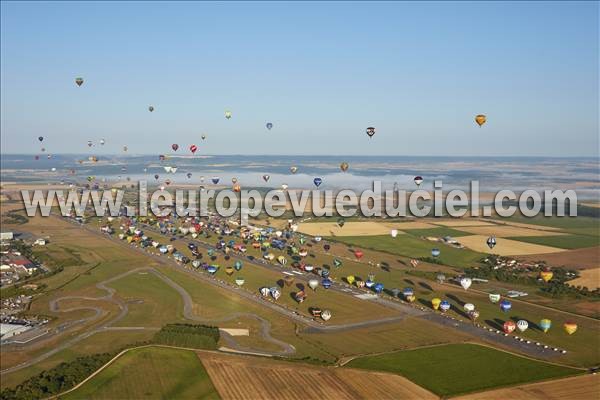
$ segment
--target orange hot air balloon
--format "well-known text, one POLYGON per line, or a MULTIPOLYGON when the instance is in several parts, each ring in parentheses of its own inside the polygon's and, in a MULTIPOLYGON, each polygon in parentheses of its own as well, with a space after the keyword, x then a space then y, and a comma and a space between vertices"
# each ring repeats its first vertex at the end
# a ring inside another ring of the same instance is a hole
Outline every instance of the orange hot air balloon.
POLYGON ((575 322, 569 321, 567 321, 563 326, 566 332, 570 335, 571 335, 577 331, 578 326, 575 322))
POLYGON ((553 272, 549 270, 544 270, 540 272, 540 277, 546 282, 550 281, 551 280, 553 276, 553 272))
POLYGON ((475 116, 475 122, 481 127, 482 125, 486 123, 486 116, 482 114, 475 116))

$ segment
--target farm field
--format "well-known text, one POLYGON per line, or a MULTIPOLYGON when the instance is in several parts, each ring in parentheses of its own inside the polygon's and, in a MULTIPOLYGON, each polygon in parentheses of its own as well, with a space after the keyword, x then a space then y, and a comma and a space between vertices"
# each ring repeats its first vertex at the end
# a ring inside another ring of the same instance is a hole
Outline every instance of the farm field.
POLYGON ((126 398, 137 399, 141 398, 156 399, 220 399, 207 373, 194 351, 159 347, 134 348, 124 354, 82 386, 72 392, 59 398, 64 399, 111 399, 126 398))
POLYGON ((489 236, 479 235, 471 235, 469 236, 464 236, 459 239, 460 243, 472 250, 477 251, 482 253, 495 254, 502 256, 513 256, 543 253, 548 254, 561 252, 565 250, 559 248, 536 244, 505 238, 498 238, 496 246, 492 249, 488 247, 486 242, 489 236))
POLYGON ((579 370, 548 364, 517 356, 490 348, 471 344, 451 344, 365 357, 354 359, 347 364, 348 367, 396 373, 405 377, 442 397, 450 396, 497 387, 578 374, 579 370))
POLYGON ((600 245, 600 237, 595 236, 579 235, 545 236, 511 237, 511 239, 521 241, 521 242, 532 243, 564 249, 575 249, 592 247, 600 245))
POLYGON ((600 287, 600 267, 589 269, 580 271, 580 276, 577 278, 568 282, 569 285, 586 287, 591 290, 600 287))
POLYGON ((506 399, 535 400, 543 398, 557 400, 566 400, 570 399, 585 400, 597 400, 600 395, 600 376, 589 374, 524 385, 475 393, 463 396, 457 397, 456 400, 473 400, 506 399))
POLYGON ((359 398, 394 399, 436 399, 436 396, 406 379, 396 375, 342 368, 331 368, 315 367, 301 364, 237 356, 218 355, 201 352, 199 356, 222 399, 227 400, 244 398, 259 399, 278 399, 283 400, 304 398, 309 399, 326 399, 331 398, 348 400, 359 398))

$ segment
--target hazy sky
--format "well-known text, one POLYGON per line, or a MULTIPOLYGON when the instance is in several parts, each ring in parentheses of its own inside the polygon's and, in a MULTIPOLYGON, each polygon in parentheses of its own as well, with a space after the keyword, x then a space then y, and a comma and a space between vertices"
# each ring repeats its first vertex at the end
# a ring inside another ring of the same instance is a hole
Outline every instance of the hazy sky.
POLYGON ((179 143, 183 153, 192 142, 199 146, 198 154, 497 155, 591 156, 599 155, 598 120, 599 7, 597 2, 468 3, 345 2, 248 3, 72 2, 20 3, 2 2, 1 9, 1 118, 1 144, 3 153, 39 152, 38 136, 45 136, 44 146, 51 152, 87 153, 87 141, 106 138, 106 145, 94 152, 117 153, 127 144, 131 153, 169 153, 170 143, 179 143), (488 114, 488 123, 481 129, 472 120, 479 113, 488 114), (370 141, 364 131, 367 126, 375 126, 378 132, 370 141), (81 88, 73 82, 78 75, 86 80, 81 88), (223 118, 226 108, 234 112, 231 120, 223 118), (264 127, 268 121, 275 125, 270 132, 264 127), (204 142, 199 138, 203 132, 209 137, 204 142), (156 108, 152 114, 147 109, 151 103, 156 108))

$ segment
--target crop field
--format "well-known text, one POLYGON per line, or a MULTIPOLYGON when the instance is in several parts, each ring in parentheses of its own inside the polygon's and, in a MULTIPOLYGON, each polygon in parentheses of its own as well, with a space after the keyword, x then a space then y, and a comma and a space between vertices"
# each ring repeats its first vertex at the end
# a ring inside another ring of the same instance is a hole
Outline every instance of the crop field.
POLYGON ((520 256, 519 259, 535 262, 542 260, 546 261, 550 265, 566 266, 567 267, 580 270, 590 268, 595 268, 599 266, 600 254, 600 247, 590 247, 592 248, 587 248, 571 250, 567 250, 562 252, 549 254, 535 254, 527 256, 520 256))
POLYGON ((194 351, 157 347, 145 347, 131 350, 124 354, 82 386, 69 394, 61 397, 61 399, 116 399, 125 398, 138 399, 142 398, 155 399, 218 399, 219 397, 207 373, 194 351))
POLYGON ((580 271, 580 276, 577 278, 568 282, 571 286, 579 286, 586 287, 591 290, 600 287, 600 267, 596 267, 598 268, 594 268, 580 271))
POLYGON ((543 230, 537 229, 533 226, 529 227, 506 225, 495 225, 477 226, 473 227, 471 226, 459 227, 455 229, 471 234, 488 236, 493 235, 499 238, 510 237, 522 237, 537 236, 541 237, 552 236, 562 236, 567 235, 566 233, 554 230, 543 230))
POLYGON ((600 246, 600 237, 583 235, 564 235, 560 236, 539 236, 517 237, 512 237, 511 239, 523 242, 532 243, 564 249, 575 249, 592 247, 596 246, 600 246))
POLYGON ((300 364, 244 357, 200 353, 200 357, 222 399, 238 399, 242 398, 287 400, 292 399, 323 399, 327 398, 344 399, 368 398, 385 399, 435 399, 436 396, 406 379, 396 375, 363 371, 350 369, 314 367, 300 364))
POLYGON ((492 249, 489 248, 486 242, 489 236, 479 235, 471 235, 459 238, 460 243, 472 250, 482 253, 494 254, 504 256, 536 254, 544 253, 545 254, 556 253, 564 251, 563 249, 537 244, 505 238, 498 238, 496 246, 492 249))
POLYGON ((589 374, 560 379, 524 385, 513 387, 475 393, 457 398, 457 400, 473 400, 506 399, 533 400, 541 399, 566 400, 572 399, 583 400, 597 400, 600 396, 600 375, 593 375, 589 374))
POLYGON ((402 375, 421 386, 441 396, 450 396, 497 387, 553 378, 563 377, 580 373, 581 371, 524 358, 483 346, 468 344, 452 344, 404 351, 355 359, 348 363, 348 367, 396 373, 402 375))

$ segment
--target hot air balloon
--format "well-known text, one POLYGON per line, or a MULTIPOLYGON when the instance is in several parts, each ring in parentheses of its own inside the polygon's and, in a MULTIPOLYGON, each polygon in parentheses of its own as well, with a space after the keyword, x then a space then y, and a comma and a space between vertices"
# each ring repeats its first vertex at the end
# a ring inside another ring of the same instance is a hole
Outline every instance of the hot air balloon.
POLYGON ((520 330, 518 331, 524 332, 528 327, 528 321, 524 320, 520 320, 518 321, 517 322, 517 328, 520 330))
POLYGON ((46 150, 43 146, 41 149, 42 152, 45 152, 46 150))
POLYGON ((325 321, 328 321, 331 317, 332 316, 331 311, 327 310, 323 310, 321 314, 321 318, 325 321))
POLYGON ((439 303, 439 307, 442 312, 446 312, 447 311, 451 308, 451 304, 446 300, 442 300, 440 304, 439 303))
POLYGON ((475 117, 475 121, 480 127, 484 124, 486 123, 486 116, 482 114, 480 114, 475 117))
POLYGON ((384 289, 384 285, 381 283, 375 283, 374 287, 373 285, 373 290, 377 293, 382 293, 384 289))
POLYGON ((494 236, 490 236, 487 240, 486 242, 489 248, 492 249, 495 247, 496 243, 496 237, 494 236))
POLYGON ((346 277, 346 280, 348 284, 352 285, 355 281, 355 276, 351 275, 350 275, 346 277))
POLYGON ((460 285, 466 290, 471 286, 472 282, 472 280, 471 279, 467 277, 462 277, 460 281, 460 285))
POLYGON ((282 265, 286 265, 287 263, 287 259, 283 256, 278 256, 277 259, 278 263, 282 265))
POLYGON ((288 189, 288 185, 284 183, 284 184, 281 185, 282 190, 284 190, 284 191, 288 189))
POLYGON ((423 181, 423 178, 420 176, 415 176, 414 179, 415 184, 418 186, 420 186, 423 181))
POLYGON ((508 320, 510 321, 506 321, 503 325, 503 329, 505 333, 509 334, 513 332, 516 328, 516 324, 512 321, 508 320))
POLYGON ((84 82, 83 78, 79 77, 78 76, 75 80, 75 83, 80 87, 84 82))
POLYGON ((410 262, 411 266, 415 268, 418 266, 419 262, 419 260, 415 259, 411 259, 410 262))
POLYGON ((227 110, 226 112, 225 110, 225 118, 227 119, 231 119, 232 115, 232 112, 227 110))
POLYGON ((363 257, 364 253, 360 250, 356 250, 355 249, 354 254, 358 261, 359 260, 363 257))
POLYGON ((439 307, 441 302, 441 299, 437 298, 433 298, 431 301, 432 306, 434 310, 438 310, 439 307))
POLYGON ((366 129, 366 133, 370 138, 374 136, 375 132, 375 128, 373 127, 367 127, 366 129))
POLYGON ((410 303, 412 303, 416 300, 416 296, 414 295, 408 295, 410 296, 406 296, 406 300, 410 303))
POLYGON ((318 177, 317 177, 315 178, 314 178, 313 182, 317 188, 322 184, 322 178, 318 177))
POLYGON ((392 229, 390 232, 391 235, 394 239, 397 236, 398 232, 398 230, 396 229, 392 229))
POLYGON ((480 315, 479 311, 475 310, 473 310, 468 313, 469 318, 474 322, 479 316, 480 315))
POLYGON ((157 174, 155 174, 154 177, 157 181, 159 179, 159 175, 157 174))
POLYGON ((406 288, 404 288, 402 294, 403 292, 403 296, 406 297, 413 295, 414 295, 414 290, 412 288, 408 287, 406 288))
POLYGON ((235 281, 236 285, 241 286, 245 283, 245 282, 244 278, 238 277, 240 278, 236 278, 235 281))
POLYGON ((324 278, 323 280, 322 278, 321 284, 325 289, 329 289, 332 285, 332 280, 328 278, 324 278))
POLYGON ((265 174, 265 175, 262 176, 262 179, 266 182, 268 182, 270 178, 270 176, 265 174))
MULTIPOLYGON (((333 261, 334 267, 339 268, 343 264, 341 260, 336 258, 335 257, 333 261)), ((323 247, 327 246, 329 245, 326 245, 323 247)))
POLYGON ((192 153, 193 153, 194 155, 197 150, 197 146, 194 144, 192 144, 189 148, 192 153))
POLYGON ((263 288, 260 288, 260 292, 263 297, 265 297, 269 296, 270 292, 269 288, 265 287, 261 287, 263 288))
POLYGON ((540 327, 543 331, 545 334, 551 327, 551 320, 549 319, 542 319, 539 325, 540 327))
POLYGON ((273 287, 269 289, 270 291, 271 296, 276 300, 281 296, 281 292, 278 287, 273 287))
POLYGON ((159 159, 160 161, 164 161, 166 158, 166 156, 164 155, 159 155, 159 159))
POLYGON ((236 261, 234 264, 234 268, 236 271, 240 271, 241 270, 243 265, 241 261, 237 260, 236 261))
POLYGON ((123 146, 123 151, 126 152, 128 151, 128 146, 124 145, 126 146, 123 146))
POLYGON ((505 299, 500 302, 500 307, 503 312, 508 312, 512 307, 512 306, 511 302, 505 299))
POLYGON ((237 183, 233 185, 232 189, 234 192, 239 193, 241 190, 241 186, 237 183))
POLYGON ((312 290, 316 290, 319 284, 319 281, 316 279, 311 279, 308 281, 308 285, 312 290))
POLYGON ((439 249, 437 248, 433 248, 431 251, 431 255, 435 258, 437 258, 440 254, 441 253, 439 249))
POLYGON ((88 147, 92 147, 93 146, 93 142, 90 140, 89 139, 87 143, 88 147))
POLYGON ((575 322, 569 321, 567 321, 563 326, 565 331, 570 335, 571 335, 577 331, 578 326, 575 322))
POLYGON ((444 283, 445 279, 446 279, 445 275, 440 273, 436 276, 436 280, 441 284, 444 283))
POLYGON ((104 145, 105 143, 105 139, 101 139, 100 142, 101 145, 104 145))
POLYGON ((150 105, 148 108, 149 111, 152 112, 154 111, 154 106, 150 105))
POLYGON ((202 140, 205 140, 206 139, 206 135, 204 134, 202 134, 201 137, 202 140))
POLYGON ((173 151, 177 151, 179 147, 179 145, 175 143, 173 145, 172 143, 171 149, 172 147, 173 151))
POLYGON ((551 270, 547 269, 540 271, 540 277, 546 282, 550 281, 551 280, 553 276, 553 272, 551 270))
POLYGON ((41 143, 44 139, 44 137, 43 136, 39 136, 38 139, 41 143))
POLYGON ((192 173, 188 172, 186 175, 189 180, 192 176, 192 173))
POLYGON ((232 275, 234 271, 233 267, 229 266, 225 268, 225 271, 227 275, 232 275))
POLYGON ((303 290, 299 290, 301 291, 296 292, 294 296, 295 300, 299 303, 302 303, 306 298, 307 297, 305 292, 303 290))
POLYGON ((349 166, 350 165, 346 162, 342 162, 340 165, 340 169, 344 172, 346 172, 348 170, 349 166))
POLYGON ((214 177, 212 178, 211 179, 212 183, 216 185, 216 183, 217 185, 220 179, 219 177, 214 177))
POLYGON ((298 167, 294 166, 292 166, 290 167, 290 171, 293 175, 294 174, 298 171, 298 167))
POLYGON ((338 218, 337 223, 337 224, 341 229, 345 224, 345 219, 343 218, 338 218))
POLYGON ((463 305, 463 309, 467 312, 473 311, 475 309, 475 305, 471 303, 467 303, 463 305))
POLYGON ((269 130, 271 130, 273 126, 274 125, 270 122, 269 121, 266 125, 266 128, 269 130))
POLYGON ((209 272, 211 274, 215 274, 217 272, 218 268, 218 267, 214 265, 211 265, 207 267, 207 272, 209 272))
POLYGON ((491 293, 490 295, 489 293, 489 298, 492 303, 496 303, 501 299, 501 295, 499 294, 495 294, 491 293))

